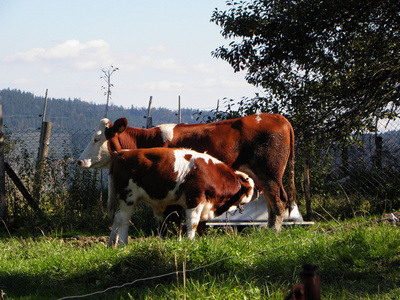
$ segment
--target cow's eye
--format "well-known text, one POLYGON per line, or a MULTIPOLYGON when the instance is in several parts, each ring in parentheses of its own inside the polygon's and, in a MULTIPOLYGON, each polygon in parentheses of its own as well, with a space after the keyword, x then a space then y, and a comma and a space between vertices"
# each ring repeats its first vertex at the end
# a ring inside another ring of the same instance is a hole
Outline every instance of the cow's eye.
POLYGON ((94 143, 97 143, 100 139, 99 138, 95 138, 94 141, 94 143))

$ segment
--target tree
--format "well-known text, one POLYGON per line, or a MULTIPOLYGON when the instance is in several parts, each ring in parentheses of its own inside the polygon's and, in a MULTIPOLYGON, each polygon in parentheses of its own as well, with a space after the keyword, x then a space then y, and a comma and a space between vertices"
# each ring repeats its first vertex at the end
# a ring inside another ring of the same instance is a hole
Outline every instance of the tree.
POLYGON ((111 77, 114 72, 120 69, 111 65, 109 69, 108 70, 102 69, 104 76, 99 77, 105 80, 104 81, 107 83, 107 87, 103 86, 102 87, 103 90, 105 90, 104 94, 107 98, 106 108, 105 113, 105 117, 107 117, 108 113, 109 100, 110 100, 112 92, 111 91, 112 87, 114 86, 111 82, 111 77))
POLYGON ((372 130, 377 119, 397 117, 400 103, 400 2, 396 0, 329 0, 325 1, 305 0, 269 0, 239 1, 229 0, 225 3, 230 8, 226 11, 214 11, 211 21, 222 27, 221 35, 234 40, 227 46, 221 46, 213 52, 213 56, 228 61, 235 71, 245 70, 247 81, 264 89, 266 97, 245 98, 240 101, 238 111, 230 111, 236 114, 248 114, 257 111, 274 112, 286 115, 293 123, 299 142, 324 144, 328 141, 343 141, 352 134, 366 130, 372 130))

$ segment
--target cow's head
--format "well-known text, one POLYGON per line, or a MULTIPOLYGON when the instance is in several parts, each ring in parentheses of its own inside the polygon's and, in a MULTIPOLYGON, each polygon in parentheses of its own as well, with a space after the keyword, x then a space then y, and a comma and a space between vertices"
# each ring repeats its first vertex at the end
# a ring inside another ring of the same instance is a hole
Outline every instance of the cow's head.
POLYGON ((77 165, 83 169, 96 168, 109 168, 113 152, 117 152, 121 151, 121 147, 118 139, 118 135, 124 131, 127 125, 127 121, 125 118, 117 119, 113 125, 108 119, 104 118, 100 122, 98 130, 93 136, 91 140, 85 149, 80 156, 77 161, 77 165))
POLYGON ((238 204, 242 205, 250 202, 257 199, 259 195, 257 188, 255 186, 254 180, 247 174, 243 172, 239 171, 235 171, 238 177, 239 183, 240 183, 242 187, 241 189, 243 194, 241 196, 240 200, 238 204))

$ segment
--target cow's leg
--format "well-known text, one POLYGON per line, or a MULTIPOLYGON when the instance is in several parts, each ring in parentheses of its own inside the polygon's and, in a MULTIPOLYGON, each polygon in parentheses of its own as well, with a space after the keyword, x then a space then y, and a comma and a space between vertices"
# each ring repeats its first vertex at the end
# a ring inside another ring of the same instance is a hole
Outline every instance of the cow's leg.
POLYGON ((186 209, 186 219, 187 233, 187 237, 192 240, 195 236, 198 225, 200 221, 201 214, 204 206, 204 204, 200 204, 196 207, 191 209, 186 209))
POLYGON ((197 232, 199 236, 200 236, 204 235, 206 228, 206 221, 202 221, 200 222, 199 223, 197 228, 197 232))
POLYGON ((134 210, 134 205, 127 205, 124 201, 120 201, 120 205, 115 213, 112 227, 108 245, 113 246, 119 242, 119 245, 123 246, 128 244, 128 236, 129 222, 134 210))
POLYGON ((266 182, 264 191, 268 209, 268 227, 272 228, 278 232, 281 231, 286 205, 286 198, 286 194, 283 189, 283 185, 273 180, 270 180, 266 182))

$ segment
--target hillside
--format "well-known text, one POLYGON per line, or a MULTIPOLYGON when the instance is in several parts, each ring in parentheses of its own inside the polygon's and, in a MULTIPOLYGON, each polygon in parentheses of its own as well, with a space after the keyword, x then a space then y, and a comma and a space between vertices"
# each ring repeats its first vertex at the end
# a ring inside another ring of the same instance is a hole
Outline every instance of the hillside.
MULTIPOLYGON (((100 119, 104 117, 105 111, 105 104, 100 105, 83 101, 79 99, 62 99, 48 98, 46 114, 46 121, 52 122, 52 128, 57 129, 69 129, 73 130, 80 129, 95 129, 100 119)), ((41 126, 41 115, 43 112, 45 96, 37 96, 29 92, 17 90, 4 89, 0 91, 0 103, 3 107, 3 123, 6 130, 36 129, 41 126)), ((132 106, 128 109, 121 106, 111 105, 108 110, 108 118, 113 121, 118 118, 123 117, 127 118, 130 126, 141 127, 145 126, 146 122, 147 108, 140 108, 132 106)), ((165 108, 152 108, 151 112, 151 116, 153 120, 153 125, 157 125, 167 123, 178 123, 177 111, 172 111, 165 108)), ((181 114, 183 123, 197 123, 195 114, 199 110, 186 109, 182 109, 181 114)))

